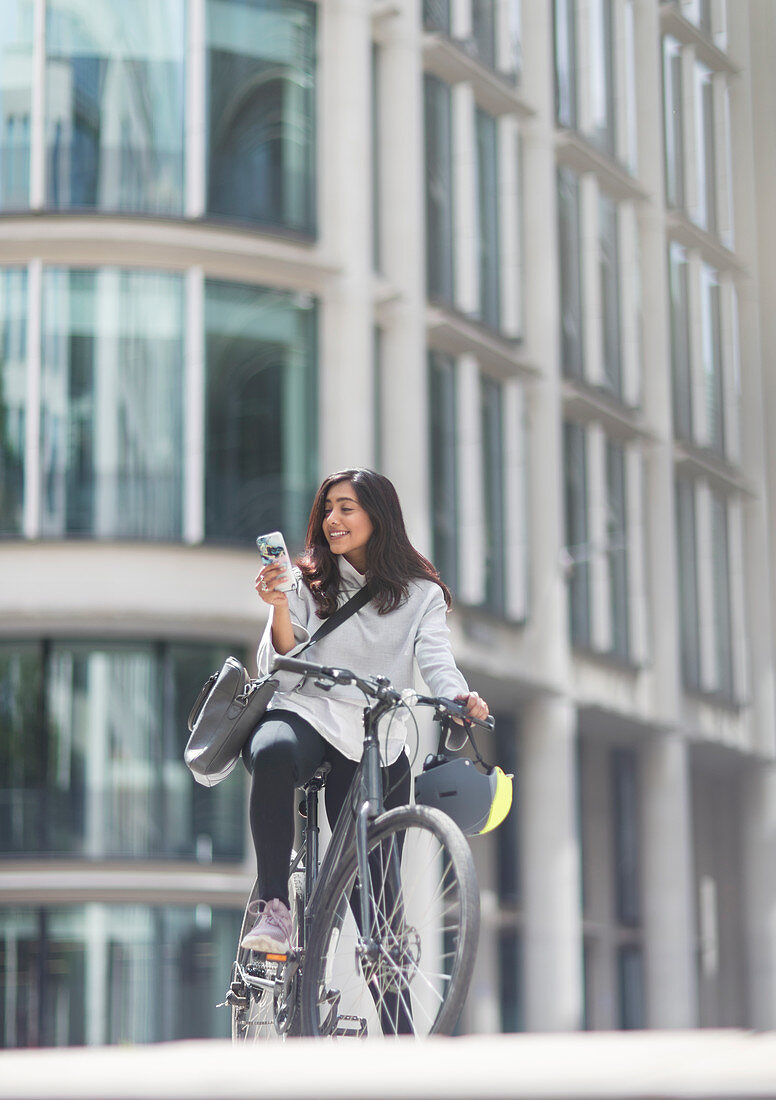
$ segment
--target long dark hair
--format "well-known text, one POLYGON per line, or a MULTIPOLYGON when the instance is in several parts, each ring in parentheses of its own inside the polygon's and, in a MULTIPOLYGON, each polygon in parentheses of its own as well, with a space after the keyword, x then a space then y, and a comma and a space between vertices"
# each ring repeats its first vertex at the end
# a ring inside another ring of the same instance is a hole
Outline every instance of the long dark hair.
POLYGON ((308 524, 305 552, 297 563, 317 605, 319 617, 326 618, 336 610, 340 579, 338 564, 323 532, 325 501, 333 486, 344 481, 351 482, 360 505, 365 509, 374 529, 366 547, 366 581, 370 587, 378 612, 384 614, 396 609, 409 596, 409 582, 416 579, 430 580, 441 587, 448 609, 452 606, 451 593, 432 564, 412 546, 407 533, 397 492, 389 479, 369 469, 355 468, 330 474, 321 485, 312 506, 308 524))

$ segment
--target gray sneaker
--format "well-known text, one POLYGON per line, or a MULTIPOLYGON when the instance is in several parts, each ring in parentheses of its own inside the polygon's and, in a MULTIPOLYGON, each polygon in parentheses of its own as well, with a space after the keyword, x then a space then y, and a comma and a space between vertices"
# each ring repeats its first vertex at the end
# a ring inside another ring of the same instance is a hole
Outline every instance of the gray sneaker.
POLYGON ((285 954, 291 949, 293 934, 292 920, 289 908, 278 898, 274 898, 265 903, 259 902, 258 922, 245 934, 240 945, 247 950, 285 954))

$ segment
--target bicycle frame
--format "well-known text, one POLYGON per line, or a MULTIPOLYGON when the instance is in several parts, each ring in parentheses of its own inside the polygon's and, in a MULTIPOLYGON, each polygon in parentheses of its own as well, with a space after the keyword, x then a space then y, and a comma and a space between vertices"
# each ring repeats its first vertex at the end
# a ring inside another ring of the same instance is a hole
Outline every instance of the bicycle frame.
MULTIPOLYGON (((364 708, 364 748, 361 761, 352 780, 348 795, 333 829, 331 840, 321 863, 318 868, 318 843, 317 790, 313 812, 315 824, 311 833, 311 821, 308 815, 306 833, 306 845, 307 903, 305 909, 305 940, 316 914, 319 896, 325 883, 346 852, 355 844, 359 879, 366 883, 368 876, 367 837, 367 824, 383 812, 383 798, 379 742, 377 728, 380 717, 391 709, 391 704, 378 701, 373 707, 364 708), (354 814, 352 807, 356 793, 358 809, 354 814)), ((360 890, 360 913, 362 930, 371 928, 368 891, 360 890)), ((308 814, 311 807, 308 801, 308 814)))

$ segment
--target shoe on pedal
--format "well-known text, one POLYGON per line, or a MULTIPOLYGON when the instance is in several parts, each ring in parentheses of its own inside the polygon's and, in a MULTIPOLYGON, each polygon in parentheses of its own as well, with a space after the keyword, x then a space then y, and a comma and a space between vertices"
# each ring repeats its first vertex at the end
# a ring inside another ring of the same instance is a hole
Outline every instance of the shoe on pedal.
POLYGON ((243 937, 241 945, 244 949, 286 955, 291 948, 293 929, 290 910, 279 898, 273 898, 265 903, 261 903, 257 922, 243 937))

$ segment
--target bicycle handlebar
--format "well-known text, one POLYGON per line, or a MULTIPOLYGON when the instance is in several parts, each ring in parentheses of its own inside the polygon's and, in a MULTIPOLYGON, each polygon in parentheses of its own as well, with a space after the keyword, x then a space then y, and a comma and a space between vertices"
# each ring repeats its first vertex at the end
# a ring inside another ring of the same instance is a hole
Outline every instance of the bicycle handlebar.
MULTIPOLYGON (((368 697, 385 702, 392 702, 396 705, 404 699, 403 695, 394 689, 388 680, 382 677, 365 679, 346 669, 320 665, 290 657, 280 656, 275 659, 272 671, 287 671, 330 681, 332 685, 355 685, 368 697)), ((495 721, 492 715, 483 720, 475 718, 468 714, 464 703, 449 698, 417 695, 413 693, 410 701, 415 704, 433 707, 435 720, 442 721, 449 719, 478 726, 489 731, 493 730, 495 721)))

